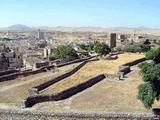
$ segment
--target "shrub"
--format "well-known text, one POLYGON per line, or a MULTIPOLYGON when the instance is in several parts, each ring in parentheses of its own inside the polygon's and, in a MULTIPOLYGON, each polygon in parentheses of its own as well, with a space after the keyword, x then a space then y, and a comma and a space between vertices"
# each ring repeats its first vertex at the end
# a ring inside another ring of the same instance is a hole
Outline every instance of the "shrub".
POLYGON ((143 83, 145 84, 141 84, 138 88, 138 92, 139 90, 138 95, 138 99, 140 99, 143 103, 145 107, 149 109, 150 108, 152 107, 152 103, 153 104, 155 99, 156 93, 153 89, 150 83, 143 83))
POLYGON ((141 52, 141 48, 136 46, 130 46, 132 47, 128 47, 123 50, 126 52, 131 52, 132 53, 141 52))
POLYGON ((65 45, 61 46, 58 46, 54 53, 54 56, 56 59, 67 60, 67 61, 77 59, 78 57, 77 53, 76 52, 72 47, 73 46, 68 45, 64 46, 65 45))
POLYGON ((94 46, 94 50, 96 54, 97 53, 99 55, 107 55, 110 51, 111 53, 111 50, 108 45, 107 45, 104 43, 96 42, 94 46))
POLYGON ((145 62, 139 65, 139 66, 141 70, 141 72, 140 70, 143 80, 145 83, 140 85, 138 88, 138 99, 140 99, 143 103, 146 108, 151 108, 153 103, 155 99, 159 100, 160 96, 160 62, 159 64, 160 49, 154 49, 150 50, 150 51, 146 53, 146 58, 150 60, 151 60, 153 61, 149 63, 145 62))
POLYGON ((150 50, 151 48, 151 46, 147 44, 142 44, 138 45, 130 46, 124 49, 125 52, 129 52, 133 53, 140 52, 146 52, 150 50))
POLYGON ((79 47, 84 50, 89 51, 87 52, 93 51, 94 45, 95 44, 84 45, 86 44, 80 44, 79 47))
POLYGON ((146 53, 146 58, 150 60, 152 60, 156 63, 160 63, 160 48, 156 49, 152 49, 146 53))

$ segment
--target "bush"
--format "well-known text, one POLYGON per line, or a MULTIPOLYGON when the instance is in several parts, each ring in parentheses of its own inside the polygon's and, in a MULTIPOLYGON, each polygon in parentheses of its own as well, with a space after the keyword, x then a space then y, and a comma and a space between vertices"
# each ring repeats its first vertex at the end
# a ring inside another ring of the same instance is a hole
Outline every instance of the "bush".
POLYGON ((110 53, 111 51, 111 50, 108 45, 107 45, 104 43, 96 42, 94 46, 94 52, 98 54, 99 55, 106 55, 110 53))
POLYGON ((142 44, 138 45, 130 46, 124 49, 125 52, 137 53, 138 52, 146 52, 150 50, 151 48, 151 46, 147 44, 142 44))
POLYGON ((152 49, 146 53, 146 57, 148 60, 152 60, 156 63, 160 63, 160 48, 156 49, 152 49))
POLYGON ((93 47, 94 49, 94 44, 84 45, 86 44, 80 44, 79 46, 80 48, 89 52, 94 50, 93 47))
POLYGON ((140 85, 138 88, 138 99, 140 99, 143 103, 146 108, 151 108, 153 103, 155 99, 159 100, 160 98, 160 62, 159 64, 160 49, 154 49, 150 50, 150 51, 146 53, 146 58, 150 60, 152 60, 153 61, 149 63, 145 62, 139 65, 139 66, 141 70, 141 72, 140 70, 143 80, 145 83, 140 85))
POLYGON ((128 47, 123 50, 126 52, 131 52, 132 53, 141 52, 141 48, 136 46, 131 46, 133 47, 128 47))
POLYGON ((143 102, 144 106, 148 109, 152 107, 152 105, 154 102, 156 95, 156 93, 153 89, 150 83, 143 83, 145 84, 141 84, 138 88, 138 92, 139 90, 138 95, 138 99, 139 99, 143 102))
POLYGON ((52 53, 49 57, 49 60, 55 60, 56 59, 52 53))
POLYGON ((151 46, 147 44, 145 45, 146 44, 142 44, 141 46, 140 44, 141 52, 146 52, 150 50, 151 48, 151 46))
POLYGON ((77 59, 78 57, 77 53, 76 52, 72 47, 73 46, 67 45, 65 46, 58 46, 54 53, 54 56, 56 59, 67 60, 67 61, 77 59))

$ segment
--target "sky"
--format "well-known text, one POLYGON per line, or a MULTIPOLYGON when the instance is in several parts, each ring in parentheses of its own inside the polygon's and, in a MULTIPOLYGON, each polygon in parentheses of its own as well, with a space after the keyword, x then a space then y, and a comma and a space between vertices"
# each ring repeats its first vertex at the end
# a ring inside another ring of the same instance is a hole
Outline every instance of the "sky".
POLYGON ((23 24, 34 27, 37 26, 56 26, 77 27, 133 27, 143 27, 156 28, 160 28, 160 0, 0 0, 0 27, 6 27, 15 24, 23 24))

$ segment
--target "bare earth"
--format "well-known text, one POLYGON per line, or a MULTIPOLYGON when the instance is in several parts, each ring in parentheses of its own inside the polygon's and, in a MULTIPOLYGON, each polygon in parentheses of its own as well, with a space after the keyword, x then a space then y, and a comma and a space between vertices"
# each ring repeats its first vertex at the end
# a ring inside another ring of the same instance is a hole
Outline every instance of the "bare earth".
POLYGON ((26 77, 20 77, 16 79, 11 81, 1 82, 0 83, 0 106, 3 105, 4 107, 5 103, 7 105, 16 106, 20 106, 22 102, 28 95, 28 90, 33 87, 38 85, 55 78, 56 77, 60 75, 65 73, 66 71, 70 70, 74 67, 78 65, 79 63, 78 64, 70 65, 68 65, 68 66, 56 69, 56 71, 54 72, 49 72, 41 73, 39 74, 26 77))
MULTIPOLYGON (((138 85, 142 83, 142 80, 140 76, 138 67, 134 66, 132 71, 124 81, 120 81, 110 80, 106 79, 91 87, 65 100, 56 102, 46 102, 37 104, 31 108, 32 110, 49 111, 60 111, 58 112, 67 111, 65 112, 73 111, 77 112, 81 111, 86 112, 149 112, 149 110, 145 109, 143 105, 137 98, 137 89, 138 85)), ((21 103, 28 93, 28 89, 36 85, 38 85, 44 82, 54 78, 58 75, 62 74, 65 72, 78 65, 78 64, 71 65, 58 69, 56 73, 50 72, 43 73, 31 76, 25 77, 21 77, 17 79, 12 81, 2 82, 0 84, 0 107, 14 107, 12 106, 20 107, 21 103)), ((60 82, 50 87, 43 93, 52 93, 63 90, 80 83, 89 78, 97 75, 103 73, 108 73, 112 74, 117 72, 119 66, 127 62, 143 57, 143 54, 121 54, 117 60, 109 61, 105 60, 95 61, 87 64, 82 68, 74 75, 68 78, 64 82, 60 82)), ((157 101, 154 105, 154 107, 160 106, 160 105, 157 101)))
POLYGON ((131 72, 128 78, 124 81, 120 81, 108 80, 106 79, 86 90, 65 100, 57 102, 51 102, 41 103, 34 106, 33 108, 37 110, 44 111, 59 111, 57 112, 64 111, 75 111, 80 112, 78 111, 89 112, 149 112, 149 110, 145 109, 143 105, 137 98, 137 89, 138 85, 142 83, 141 77, 140 77, 138 68, 134 68, 134 71, 131 72))
POLYGON ((110 74, 114 74, 118 72, 118 70, 119 66, 123 64, 134 60, 137 59, 144 57, 144 55, 142 54, 132 54, 124 53, 126 54, 121 54, 117 56, 120 57, 116 60, 103 60, 90 62, 88 63, 77 72, 73 75, 69 77, 64 80, 57 83, 53 85, 47 89, 42 92, 46 94, 51 94, 59 92, 74 86, 86 81, 87 80, 100 74, 108 73, 110 74))

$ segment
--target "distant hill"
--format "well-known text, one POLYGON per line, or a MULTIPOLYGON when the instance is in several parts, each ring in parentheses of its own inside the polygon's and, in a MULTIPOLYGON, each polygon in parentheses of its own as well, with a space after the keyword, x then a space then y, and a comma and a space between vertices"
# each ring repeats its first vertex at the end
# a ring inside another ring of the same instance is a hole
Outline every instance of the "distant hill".
POLYGON ((19 24, 15 24, 17 25, 13 25, 6 28, 8 30, 32 30, 32 28, 25 25, 19 24))

